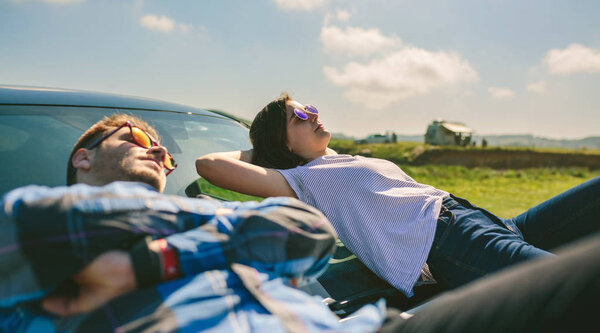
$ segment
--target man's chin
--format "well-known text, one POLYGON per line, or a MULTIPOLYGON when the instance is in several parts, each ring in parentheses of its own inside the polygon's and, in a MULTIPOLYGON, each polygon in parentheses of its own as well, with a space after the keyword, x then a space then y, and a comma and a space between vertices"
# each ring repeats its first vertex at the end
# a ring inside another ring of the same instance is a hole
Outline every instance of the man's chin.
POLYGON ((139 182, 144 183, 154 188, 160 192, 163 192, 166 182, 165 180, 158 175, 153 171, 140 171, 128 173, 125 180, 139 182))

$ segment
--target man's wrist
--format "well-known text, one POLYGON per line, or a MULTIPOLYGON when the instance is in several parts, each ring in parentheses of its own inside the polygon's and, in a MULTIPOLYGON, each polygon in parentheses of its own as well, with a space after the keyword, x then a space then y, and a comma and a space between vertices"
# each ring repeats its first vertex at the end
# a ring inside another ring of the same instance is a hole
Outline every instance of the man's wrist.
POLYGON ((147 236, 145 239, 135 244, 130 253, 132 261, 137 284, 138 288, 145 288, 161 282, 171 280, 180 276, 180 273, 176 249, 172 247, 164 239, 154 240, 147 236))

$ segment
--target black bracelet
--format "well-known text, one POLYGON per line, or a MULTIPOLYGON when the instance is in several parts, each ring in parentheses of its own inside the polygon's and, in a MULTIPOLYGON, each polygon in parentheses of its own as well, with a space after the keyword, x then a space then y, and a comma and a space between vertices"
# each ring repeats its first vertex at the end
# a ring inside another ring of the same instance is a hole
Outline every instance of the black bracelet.
POLYGON ((155 252, 149 249, 149 244, 153 239, 149 236, 148 236, 134 244, 130 252, 134 272, 138 289, 140 289, 152 286, 162 281, 162 267, 159 255, 155 252))

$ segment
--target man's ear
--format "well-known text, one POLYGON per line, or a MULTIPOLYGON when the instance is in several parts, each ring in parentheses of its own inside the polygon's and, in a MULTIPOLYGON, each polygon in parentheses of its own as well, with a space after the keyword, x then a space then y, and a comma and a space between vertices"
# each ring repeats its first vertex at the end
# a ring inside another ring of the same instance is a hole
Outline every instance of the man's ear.
POLYGON ((72 158, 71 162, 72 162, 74 168, 83 170, 84 171, 89 171, 91 168, 91 163, 93 159, 93 152, 84 148, 79 148, 75 153, 72 158))

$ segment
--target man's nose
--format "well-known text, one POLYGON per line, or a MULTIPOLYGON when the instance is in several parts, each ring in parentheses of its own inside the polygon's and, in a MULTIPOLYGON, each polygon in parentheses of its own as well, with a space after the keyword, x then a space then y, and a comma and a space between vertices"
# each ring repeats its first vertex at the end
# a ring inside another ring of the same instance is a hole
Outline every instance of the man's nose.
POLYGON ((157 146, 152 146, 152 147, 148 149, 149 153, 150 153, 156 156, 159 161, 163 162, 163 166, 164 166, 164 162, 168 152, 167 148, 161 145, 155 145, 157 146))
POLYGON ((312 122, 314 122, 318 120, 318 113, 315 113, 307 112, 305 113, 309 116, 309 120, 312 122))

